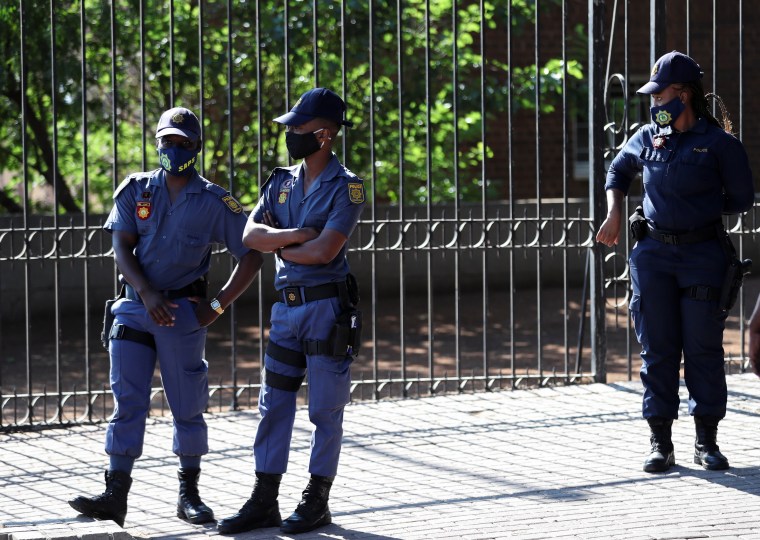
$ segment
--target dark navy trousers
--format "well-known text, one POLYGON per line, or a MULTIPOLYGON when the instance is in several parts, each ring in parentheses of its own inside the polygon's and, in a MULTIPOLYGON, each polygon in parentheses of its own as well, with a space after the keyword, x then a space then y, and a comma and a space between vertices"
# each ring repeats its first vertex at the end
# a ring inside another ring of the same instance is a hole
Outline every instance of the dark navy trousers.
POLYGON ((724 365, 723 335, 727 313, 719 311, 717 299, 701 300, 684 295, 684 290, 696 285, 709 286, 720 290, 729 260, 717 239, 692 244, 669 245, 647 237, 635 244, 630 256, 630 265, 633 293, 629 306, 641 350, 642 365, 640 375, 644 386, 643 413, 644 419, 656 416, 674 419, 678 417, 680 368, 682 356, 684 361, 684 379, 689 395, 688 400, 689 414, 699 416, 709 415, 723 418, 726 412, 727 392, 724 365))

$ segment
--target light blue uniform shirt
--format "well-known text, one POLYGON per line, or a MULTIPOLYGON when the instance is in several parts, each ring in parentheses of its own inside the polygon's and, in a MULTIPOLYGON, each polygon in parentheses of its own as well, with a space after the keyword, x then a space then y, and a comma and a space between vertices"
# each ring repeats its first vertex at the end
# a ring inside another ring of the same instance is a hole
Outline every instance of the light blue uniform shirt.
POLYGON ((104 226, 107 231, 125 231, 139 236, 135 254, 152 287, 158 290, 174 290, 187 286, 206 274, 209 269, 213 243, 223 244, 238 260, 250 250, 242 244, 242 237, 247 219, 241 205, 223 188, 203 178, 196 172, 172 205, 165 184, 165 173, 161 168, 153 171, 129 175, 114 193, 115 204, 104 226))
MULTIPOLYGON (((349 238, 356 226, 365 203, 363 181, 343 166, 333 153, 332 159, 312 184, 308 194, 304 196, 301 164, 285 168, 276 168, 262 189, 262 196, 253 211, 254 222, 262 223, 264 212, 269 211, 274 217, 281 229, 313 227, 319 230, 334 229, 349 238)), ((346 255, 349 246, 347 241, 336 257, 325 265, 304 265, 276 258, 275 289, 280 290, 289 286, 313 286, 344 280, 349 271, 346 255)))

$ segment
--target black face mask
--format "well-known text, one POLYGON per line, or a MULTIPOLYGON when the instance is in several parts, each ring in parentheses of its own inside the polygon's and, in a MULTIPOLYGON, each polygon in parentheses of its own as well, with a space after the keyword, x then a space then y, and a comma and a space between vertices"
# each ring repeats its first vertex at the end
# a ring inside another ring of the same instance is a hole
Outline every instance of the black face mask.
POLYGON ((296 160, 305 158, 318 151, 321 147, 321 146, 314 133, 297 134, 289 131, 285 133, 286 139, 286 145, 289 153, 292 159, 296 160))

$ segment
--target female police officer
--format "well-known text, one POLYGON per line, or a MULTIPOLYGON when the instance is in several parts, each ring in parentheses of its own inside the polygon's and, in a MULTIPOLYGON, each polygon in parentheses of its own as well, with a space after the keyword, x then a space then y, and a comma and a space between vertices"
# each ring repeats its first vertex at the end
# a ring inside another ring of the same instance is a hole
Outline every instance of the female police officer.
POLYGON ((646 472, 664 472, 675 463, 671 432, 672 421, 677 418, 679 403, 679 371, 682 354, 684 359, 684 378, 689 393, 688 406, 696 425, 695 462, 710 470, 727 469, 729 463, 716 444, 718 422, 725 416, 727 397, 722 342, 727 313, 718 303, 732 248, 722 227, 721 214, 737 214, 751 209, 754 199, 754 187, 747 156, 741 142, 733 136, 724 112, 722 126, 711 113, 701 82, 702 72, 698 64, 690 57, 674 50, 658 59, 652 70, 650 81, 637 91, 652 96, 652 122, 638 130, 613 160, 606 179, 608 214, 597 235, 597 240, 609 247, 617 243, 622 219, 622 201, 636 175, 643 171, 644 196, 642 205, 646 236, 639 235, 629 257, 633 292, 630 308, 643 361, 640 374, 644 386, 643 415, 651 429, 651 453, 643 464, 646 472))

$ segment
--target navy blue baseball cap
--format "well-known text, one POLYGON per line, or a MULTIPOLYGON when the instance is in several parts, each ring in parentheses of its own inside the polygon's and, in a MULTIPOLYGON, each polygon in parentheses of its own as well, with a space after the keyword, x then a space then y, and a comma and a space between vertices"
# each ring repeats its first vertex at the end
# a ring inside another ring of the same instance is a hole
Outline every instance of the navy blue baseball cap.
POLYGON ((201 135, 200 123, 196 115, 188 109, 183 107, 174 107, 164 112, 161 116, 158 123, 156 133, 156 138, 174 134, 184 136, 194 141, 199 139, 201 135))
POLYGON ((670 85, 676 83, 686 83, 701 79, 704 74, 699 65, 690 57, 675 50, 660 57, 653 66, 650 79, 647 83, 636 91, 640 94, 652 94, 661 92, 670 85))
POLYGON ((289 112, 274 119, 275 122, 290 126, 297 126, 305 123, 315 118, 324 118, 335 122, 339 125, 344 125, 348 127, 353 127, 353 123, 345 119, 346 106, 343 100, 334 92, 325 88, 315 88, 308 91, 302 95, 289 112))

